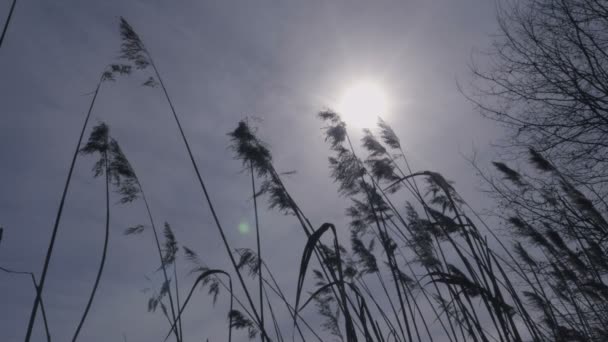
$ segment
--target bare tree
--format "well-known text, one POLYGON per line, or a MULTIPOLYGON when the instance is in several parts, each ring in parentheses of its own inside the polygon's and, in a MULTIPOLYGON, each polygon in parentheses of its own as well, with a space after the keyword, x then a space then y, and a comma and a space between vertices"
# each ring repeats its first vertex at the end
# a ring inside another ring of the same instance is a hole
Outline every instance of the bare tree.
POLYGON ((526 147, 515 151, 527 151, 527 147, 532 147, 554 163, 570 178, 576 183, 592 187, 599 192, 600 198, 608 192, 608 174, 604 171, 608 166, 608 2, 599 0, 526 0, 522 1, 506 1, 499 5, 498 16, 500 32, 488 54, 485 65, 473 65, 473 90, 466 95, 476 103, 484 115, 511 128, 512 135, 508 139, 510 146, 526 147))

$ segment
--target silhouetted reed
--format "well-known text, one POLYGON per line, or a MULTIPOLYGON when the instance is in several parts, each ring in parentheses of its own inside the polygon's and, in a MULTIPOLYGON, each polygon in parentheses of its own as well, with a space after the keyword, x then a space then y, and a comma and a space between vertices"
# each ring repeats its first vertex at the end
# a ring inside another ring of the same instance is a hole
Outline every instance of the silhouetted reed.
POLYGON ((122 64, 112 64, 104 69, 97 84, 81 129, 74 153, 70 164, 67 177, 61 196, 58 210, 57 210, 51 235, 49 246, 47 250, 37 292, 29 318, 25 341, 29 341, 32 333, 39 305, 45 284, 47 273, 62 215, 66 197, 71 181, 75 164, 79 153, 84 135, 88 125, 89 120, 93 111, 99 92, 103 83, 109 81, 113 81, 116 75, 125 75, 129 74, 131 70, 130 66, 122 64))
POLYGON ((94 164, 93 171, 95 177, 104 176, 105 180, 105 228, 102 254, 100 261, 93 288, 88 300, 86 307, 74 334, 72 341, 76 341, 90 309, 101 279, 106 261, 110 230, 110 186, 116 187, 116 191, 120 196, 120 203, 128 203, 133 201, 139 196, 139 190, 134 172, 120 148, 116 140, 110 137, 108 125, 101 123, 94 127, 86 144, 80 149, 80 153, 87 155, 96 155, 100 158, 94 164))
POLYGON ((237 267, 236 261, 231 251, 230 245, 228 241, 207 189, 192 152, 181 123, 167 89, 150 53, 139 36, 124 18, 120 18, 120 31, 122 40, 121 53, 121 58, 133 63, 137 69, 145 70, 148 66, 152 67, 156 79, 150 78, 143 85, 154 85, 158 82, 169 105, 173 117, 175 121, 193 167, 205 199, 208 205, 224 246, 241 285, 257 324, 262 329, 262 334, 266 336, 266 333, 261 325, 261 319, 242 276, 237 267))

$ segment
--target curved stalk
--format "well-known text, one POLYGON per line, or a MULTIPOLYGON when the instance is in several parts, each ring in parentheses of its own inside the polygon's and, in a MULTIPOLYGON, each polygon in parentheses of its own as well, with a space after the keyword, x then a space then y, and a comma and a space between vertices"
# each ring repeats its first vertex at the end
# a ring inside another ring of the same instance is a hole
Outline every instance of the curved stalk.
MULTIPOLYGON (((162 272, 163 272, 164 281, 168 283, 169 280, 165 264, 163 259, 162 252, 159 239, 158 234, 154 220, 152 216, 150 207, 144 192, 143 187, 138 179, 136 179, 137 185, 139 189, 142 199, 145 205, 147 214, 151 225, 155 241, 155 243, 160 260, 162 272)), ((170 304, 170 308, 173 321, 176 321, 175 306, 171 292, 172 291, 168 291, 168 295, 170 304)), ((174 331, 177 342, 180 342, 180 336, 177 331, 174 331)), ((179 303, 178 306, 179 309, 179 303)))
POLYGON ((72 342, 76 341, 79 334, 85 321, 91 306, 100 282, 101 277, 103 272, 107 255, 107 252, 109 237, 110 205, 109 200, 110 195, 109 188, 110 178, 108 160, 107 152, 104 153, 105 165, 106 199, 106 214, 105 233, 103 249, 100 263, 93 288, 86 306, 85 310, 72 339, 72 342))
POLYGON ((224 230, 214 207, 210 196, 192 152, 191 148, 173 104, 158 70, 155 65, 151 56, 146 49, 145 52, 148 58, 165 96, 168 103, 184 144, 202 190, 205 200, 208 205, 224 246, 226 250, 239 281, 247 299, 256 322, 260 327, 261 332, 263 336, 268 337, 267 333, 261 325, 260 326, 261 319, 256 309, 251 296, 240 271, 239 271, 237 263, 231 251, 232 251, 224 230))

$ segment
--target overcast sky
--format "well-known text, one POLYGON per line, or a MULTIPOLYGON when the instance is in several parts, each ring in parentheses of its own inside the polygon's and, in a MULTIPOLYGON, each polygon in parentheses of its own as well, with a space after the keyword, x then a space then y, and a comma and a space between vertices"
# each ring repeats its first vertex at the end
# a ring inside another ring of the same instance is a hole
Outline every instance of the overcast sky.
MULTIPOLYGON (((483 197, 474 189, 479 182, 464 157, 475 148, 488 160, 493 157, 486 146, 502 132, 480 116, 457 90, 457 80, 465 84, 470 78, 467 66, 475 49, 487 49, 496 30, 494 2, 484 0, 318 1, 288 1, 20 0, 0 54, 0 224, 6 229, 0 249, 0 266, 40 273, 69 163, 93 89, 104 66, 117 60, 120 44, 117 19, 123 15, 144 40, 164 78, 231 242, 237 247, 254 247, 254 235, 238 233, 239 223, 253 220, 249 179, 228 149, 227 133, 245 116, 259 117, 259 135, 270 144, 279 171, 298 170, 286 180, 292 194, 316 226, 324 222, 344 223, 345 199, 339 198, 329 177, 327 148, 316 112, 336 105, 342 91, 358 80, 372 79, 383 87, 392 106, 384 116, 398 134, 415 169, 435 169, 456 182, 456 187, 470 203, 483 203, 483 197)), ((170 222, 179 241, 198 252, 209 266, 228 269, 225 254, 160 88, 139 87, 149 74, 145 71, 103 86, 91 122, 107 121, 144 185, 156 222, 170 222)), ((81 335, 82 342, 121 341, 123 334, 131 341, 157 341, 168 329, 160 313, 148 313, 146 287, 158 287, 157 261, 151 236, 124 237, 123 228, 147 221, 141 202, 123 206, 113 205, 109 258, 93 308, 81 335)), ((71 338, 91 288, 102 246, 104 210, 103 181, 92 177, 93 158, 78 159, 51 265, 44 298, 54 339, 59 342, 71 338)), ((294 219, 266 212, 261 217, 265 258, 286 288, 294 288, 297 262, 304 246, 303 236, 294 219)), ((34 294, 29 278, 0 274, 0 341, 22 341, 34 294)), ((223 340, 226 306, 221 302, 213 309, 209 297, 199 294, 183 328, 195 339, 223 340)), ((184 264, 180 271, 184 290, 193 280, 184 264)), ((4 20, 11 1, 0 1, 0 20, 4 20)), ((42 340, 41 329, 37 329, 35 341, 42 340)), ((338 226, 346 237, 346 226, 338 226)))

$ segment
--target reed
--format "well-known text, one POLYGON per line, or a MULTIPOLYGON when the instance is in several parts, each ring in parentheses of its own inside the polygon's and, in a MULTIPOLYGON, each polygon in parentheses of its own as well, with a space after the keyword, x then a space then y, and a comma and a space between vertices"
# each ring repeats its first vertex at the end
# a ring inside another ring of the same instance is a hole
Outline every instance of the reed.
MULTIPOLYGON (((230 246, 206 186, 187 139, 180 120, 170 96, 157 67, 140 37, 124 18, 120 18, 120 29, 122 40, 121 57, 128 61, 133 62, 137 69, 145 69, 150 65, 156 78, 152 78, 145 82, 144 85, 151 85, 158 82, 162 90, 183 142, 200 186, 203 193, 203 197, 207 204, 230 260, 258 325, 260 325, 261 319, 256 309, 249 291, 241 274, 237 267, 236 261, 231 252, 230 246)), ((262 327, 262 334, 266 335, 265 331, 262 327)))
POLYGON ((98 81, 95 89, 78 138, 75 151, 72 155, 72 159, 69 166, 67 178, 65 182, 61 196, 59 206, 55 218, 52 230, 51 237, 47 250, 40 279, 37 293, 33 304, 28 323, 25 340, 26 342, 30 340, 46 279, 47 273, 60 224, 67 195, 71 182, 73 173, 77 158, 79 154, 83 138, 85 133, 99 93, 103 82, 113 81, 117 75, 125 75, 129 74, 131 70, 130 66, 122 64, 111 64, 103 70, 98 81))
POLYGON ((110 186, 116 187, 116 192, 121 196, 119 201, 124 204, 134 201, 139 196, 139 190, 134 172, 116 141, 109 134, 109 128, 105 123, 101 123, 94 127, 86 144, 80 149, 80 153, 86 155, 97 154, 99 158, 95 163, 93 169, 94 177, 104 176, 105 184, 105 223, 103 247, 99 265, 93 287, 84 311, 71 341, 76 341, 86 319, 89 311, 91 307, 101 279, 107 257, 107 253, 110 234, 110 186))

